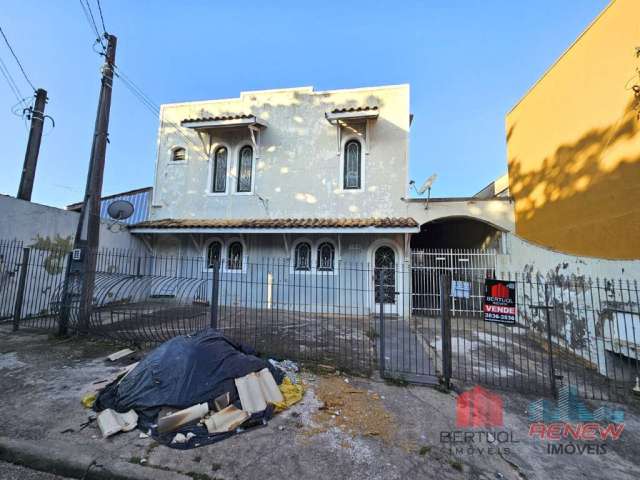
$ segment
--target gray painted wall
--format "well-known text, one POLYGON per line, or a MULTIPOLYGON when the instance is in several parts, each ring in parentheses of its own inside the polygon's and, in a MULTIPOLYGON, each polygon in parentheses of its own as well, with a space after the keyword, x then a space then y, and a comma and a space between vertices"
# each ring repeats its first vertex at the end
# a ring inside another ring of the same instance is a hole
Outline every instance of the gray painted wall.
MULTIPOLYGON (((409 279, 404 254, 404 235, 345 234, 341 235, 293 235, 263 234, 238 236, 174 235, 154 239, 153 250, 157 257, 147 273, 161 276, 169 276, 184 279, 174 283, 158 281, 151 287, 151 294, 184 295, 194 295, 194 282, 190 280, 199 277, 205 278, 212 274, 205 268, 206 249, 211 241, 216 240, 221 242, 225 251, 233 241, 242 241, 245 251, 242 271, 231 271, 226 268, 226 255, 223 254, 221 276, 220 305, 244 305, 255 308, 281 308, 326 313, 370 314, 376 307, 371 293, 373 288, 373 253, 380 246, 390 246, 395 252, 397 302, 387 307, 387 311, 401 313, 408 308, 409 279), (318 244, 328 241, 335 246, 335 271, 330 273, 318 271, 314 268, 308 272, 296 272, 293 268, 293 252, 297 243, 304 241, 312 245, 312 262, 315 268, 318 244)), ((211 283, 198 286, 197 297, 209 300, 211 293, 211 283)))
MULTIPOLYGON (((78 212, 70 211, 17 199, 9 196, 0 195, 0 240, 18 240, 24 242, 24 246, 32 246, 38 238, 47 239, 55 242, 58 237, 64 239, 74 239, 79 216, 78 212)), ((106 248, 140 249, 142 245, 140 241, 129 233, 126 229, 118 230, 114 227, 109 228, 110 222, 102 220, 100 234, 100 246, 106 248)))

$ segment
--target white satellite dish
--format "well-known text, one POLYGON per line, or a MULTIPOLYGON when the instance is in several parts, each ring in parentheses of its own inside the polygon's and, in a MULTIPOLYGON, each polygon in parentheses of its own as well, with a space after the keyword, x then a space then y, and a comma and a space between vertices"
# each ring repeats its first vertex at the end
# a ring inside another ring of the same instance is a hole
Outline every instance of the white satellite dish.
POLYGON ((115 200, 107 207, 107 212, 112 219, 116 220, 124 220, 128 218, 132 215, 134 211, 134 207, 132 203, 126 200, 115 200))
POLYGON ((428 179, 427 178, 421 187, 418 191, 418 194, 422 195, 425 191, 430 190, 437 177, 437 174, 433 173, 428 179))

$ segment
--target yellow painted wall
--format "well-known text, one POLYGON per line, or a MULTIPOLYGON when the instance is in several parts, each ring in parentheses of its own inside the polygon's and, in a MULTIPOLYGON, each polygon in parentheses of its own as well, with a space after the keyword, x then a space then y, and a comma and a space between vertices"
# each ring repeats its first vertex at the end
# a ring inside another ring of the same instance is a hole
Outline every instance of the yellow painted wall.
POLYGON ((638 117, 640 101, 634 97, 632 85, 640 85, 640 59, 636 57, 635 48, 640 46, 640 0, 614 0, 605 10, 511 111, 506 118, 507 147, 511 195, 515 198, 516 233, 526 239, 567 253, 617 259, 640 258, 640 121, 638 117))

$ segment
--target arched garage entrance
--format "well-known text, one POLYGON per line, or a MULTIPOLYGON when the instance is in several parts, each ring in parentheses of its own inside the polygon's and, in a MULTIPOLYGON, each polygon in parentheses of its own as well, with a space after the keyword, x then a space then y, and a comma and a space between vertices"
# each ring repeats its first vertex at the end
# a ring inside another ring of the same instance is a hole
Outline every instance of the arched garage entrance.
POLYGON ((439 314, 440 305, 440 280, 443 273, 450 279, 451 303, 452 311, 472 316, 479 315, 482 311, 483 289, 483 279, 495 276, 496 254, 500 246, 502 231, 490 224, 476 219, 465 217, 446 217, 423 224, 419 233, 413 235, 411 239, 412 299, 412 310, 413 314, 430 316, 439 314))
POLYGON ((420 232, 411 236, 411 249, 499 249, 500 240, 502 231, 489 223, 474 218, 457 216, 441 218, 422 224, 420 232))

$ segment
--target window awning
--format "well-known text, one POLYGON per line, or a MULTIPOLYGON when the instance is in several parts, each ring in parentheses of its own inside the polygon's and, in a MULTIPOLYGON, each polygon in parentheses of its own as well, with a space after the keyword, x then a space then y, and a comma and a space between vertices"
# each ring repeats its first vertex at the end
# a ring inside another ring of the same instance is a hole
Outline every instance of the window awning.
POLYGON ((334 109, 330 112, 325 113, 325 116, 328 121, 332 123, 341 120, 366 120, 379 118, 378 106, 364 106, 362 107, 347 107, 334 109))
POLYGON ((417 233, 420 229, 419 224, 412 218, 386 218, 298 218, 268 219, 165 219, 145 221, 129 227, 132 234, 166 234, 189 233, 350 233, 417 233))
POLYGON ((181 120, 181 126, 198 130, 206 130, 220 128, 255 127, 262 128, 266 128, 266 124, 258 120, 255 115, 241 114, 236 114, 234 115, 219 116, 185 119, 181 120))

